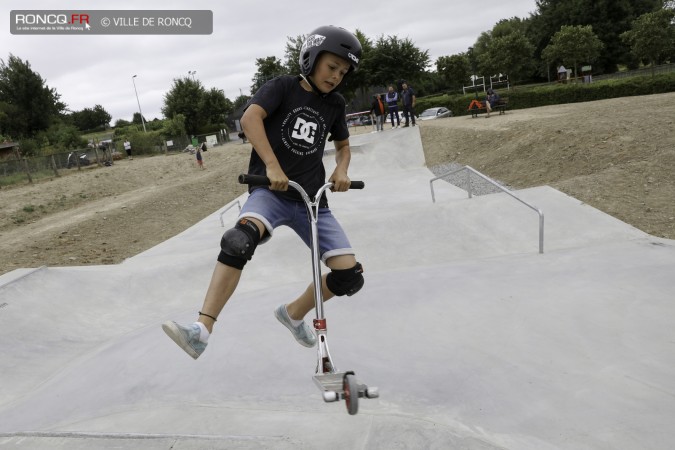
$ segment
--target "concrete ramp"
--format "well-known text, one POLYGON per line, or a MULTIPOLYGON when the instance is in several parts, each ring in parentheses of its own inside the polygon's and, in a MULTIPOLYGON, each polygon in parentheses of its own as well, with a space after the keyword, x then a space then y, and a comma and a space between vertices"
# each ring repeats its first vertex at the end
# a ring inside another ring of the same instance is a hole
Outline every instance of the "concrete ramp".
POLYGON ((339 369, 352 370, 366 383, 380 387, 381 398, 360 401, 359 415, 349 417, 343 403, 325 404, 311 379, 316 365, 316 350, 300 347, 276 321, 271 310, 294 297, 311 279, 310 253, 288 229, 278 229, 270 243, 260 246, 245 271, 240 288, 225 308, 206 352, 194 362, 160 331, 163 320, 192 321, 201 305, 222 234, 237 217, 237 207, 218 211, 179 235, 116 266, 45 268, 0 276, 0 448, 301 449, 467 448, 472 449, 672 448, 675 410, 674 243, 645 234, 547 186, 517 192, 545 212, 545 253, 538 254, 538 215, 505 194, 468 199, 465 192, 447 183, 436 184, 436 204, 432 201, 417 128, 409 128, 356 136, 351 177, 366 181, 366 190, 329 195, 329 203, 345 227, 366 269, 366 285, 357 296, 332 300, 326 304, 331 352, 339 369))

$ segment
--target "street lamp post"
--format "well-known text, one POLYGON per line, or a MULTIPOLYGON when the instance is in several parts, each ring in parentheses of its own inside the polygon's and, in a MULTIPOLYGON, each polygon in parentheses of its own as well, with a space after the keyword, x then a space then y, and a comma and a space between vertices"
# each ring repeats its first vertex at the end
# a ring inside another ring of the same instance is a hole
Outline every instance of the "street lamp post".
POLYGON ((133 83, 136 96, 142 123, 144 131, 145 132, 147 132, 143 116, 139 99, 134 79, 138 76, 137 75, 133 75, 132 77, 132 81, 133 83))
POLYGON ((469 47, 468 50, 469 59, 471 67, 472 73, 472 81, 474 89, 475 95, 475 99, 478 100, 478 94, 477 92, 478 88, 476 84, 477 79, 476 70, 476 65, 474 51, 473 47, 469 47))
POLYGON ((189 75, 191 75, 194 82, 195 77, 194 79, 196 72, 196 70, 192 71, 188 71, 189 75))

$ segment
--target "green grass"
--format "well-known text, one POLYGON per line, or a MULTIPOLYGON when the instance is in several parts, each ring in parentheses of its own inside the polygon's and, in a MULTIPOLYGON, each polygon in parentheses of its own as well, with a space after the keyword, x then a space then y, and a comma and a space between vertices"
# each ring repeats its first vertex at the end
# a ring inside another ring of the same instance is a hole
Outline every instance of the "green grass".
MULTIPOLYGON (((29 183, 28 177, 25 172, 18 172, 13 174, 4 176, 0 176, 0 186, 10 186, 20 184, 29 183)), ((53 170, 47 169, 38 171, 35 172, 31 172, 30 176, 34 182, 47 179, 51 179, 55 178, 53 170)), ((63 171, 60 172, 63 174, 63 171)))

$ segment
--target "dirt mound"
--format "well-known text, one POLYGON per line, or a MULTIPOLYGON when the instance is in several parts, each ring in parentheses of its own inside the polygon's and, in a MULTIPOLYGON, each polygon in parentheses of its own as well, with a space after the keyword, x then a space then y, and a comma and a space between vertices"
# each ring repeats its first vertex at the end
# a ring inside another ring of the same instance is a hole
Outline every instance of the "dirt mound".
POLYGON ((675 93, 663 95, 637 97, 509 111, 504 115, 481 116, 474 118, 464 116, 446 120, 424 122, 421 131, 428 166, 450 162, 468 165, 517 189, 543 185, 549 185, 652 235, 671 239, 675 238, 675 111, 675 93))

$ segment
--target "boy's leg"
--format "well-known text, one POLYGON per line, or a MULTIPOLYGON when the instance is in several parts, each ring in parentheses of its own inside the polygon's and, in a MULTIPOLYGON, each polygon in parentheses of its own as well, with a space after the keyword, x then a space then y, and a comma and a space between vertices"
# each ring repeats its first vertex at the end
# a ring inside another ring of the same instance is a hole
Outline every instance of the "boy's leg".
POLYGON ((180 347, 193 358, 197 359, 205 349, 207 345, 208 337, 212 331, 216 319, 234 291, 240 279, 241 271, 217 262, 212 277, 197 323, 184 326, 172 321, 165 322, 162 326, 165 333, 180 347))
MULTIPOLYGON (((193 358, 197 359, 206 348, 208 338, 213 329, 216 320, 227 302, 235 291, 241 277, 242 270, 222 263, 219 260, 216 264, 197 322, 187 326, 183 326, 171 321, 165 322, 161 327, 170 338, 193 358)), ((248 219, 256 225, 261 236, 266 227, 256 219, 248 219)))
MULTIPOLYGON (((334 296, 351 295, 357 292, 363 284, 362 267, 357 263, 348 239, 339 223, 328 208, 320 208, 318 214, 318 228, 319 242, 317 243, 321 257, 331 271, 321 278, 321 292, 324 300, 328 300, 334 296)), ((298 297, 287 305, 281 305, 275 311, 275 315, 280 322, 290 330, 296 340, 302 345, 310 347, 315 345, 316 338, 312 330, 303 319, 306 314, 315 307, 315 288, 313 281, 298 297)), ((306 217, 296 215, 293 221, 288 224, 308 246, 311 246, 310 231, 311 226, 306 217)))
MULTIPOLYGON (((203 314, 199 316, 198 321, 204 324, 209 332, 212 332, 215 321, 213 318, 217 318, 227 302, 234 292, 238 284, 241 277, 242 270, 237 268, 226 265, 220 262, 217 262, 205 297, 201 311, 203 314)), ((265 226, 260 220, 252 218, 245 219, 255 223, 261 239, 265 230, 265 226)))
MULTIPOLYGON (((275 311, 276 318, 285 326, 290 330, 297 342, 306 347, 313 347, 316 342, 316 337, 312 329, 304 320, 305 315, 315 307, 314 290, 314 283, 310 283, 306 290, 297 298, 292 302, 287 305, 280 305, 275 311)), ((342 270, 348 272, 358 265, 353 255, 340 255, 328 259, 326 263, 331 270, 342 270)), ((321 284, 323 300, 326 301, 337 295, 328 288, 327 280, 328 274, 322 276, 321 284)), ((344 286, 343 282, 337 286, 344 286)))
POLYGON ((198 321, 204 324, 209 332, 212 333, 215 322, 213 318, 217 318, 227 302, 234 292, 240 280, 242 271, 223 264, 217 261, 203 304, 201 311, 204 314, 199 316, 198 321))
MULTIPOLYGON (((292 302, 287 305, 287 310, 290 318, 294 320, 302 320, 306 315, 310 311, 315 308, 314 289, 313 281, 302 294, 292 302)), ((332 270, 339 270, 348 269, 354 267, 357 263, 354 255, 341 255, 330 258, 326 261, 327 266, 332 270)), ((322 290, 323 300, 326 301, 335 296, 327 287, 326 282, 327 274, 322 275, 322 290)))

